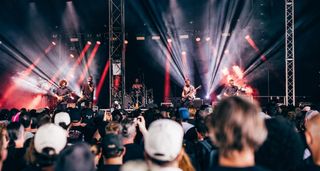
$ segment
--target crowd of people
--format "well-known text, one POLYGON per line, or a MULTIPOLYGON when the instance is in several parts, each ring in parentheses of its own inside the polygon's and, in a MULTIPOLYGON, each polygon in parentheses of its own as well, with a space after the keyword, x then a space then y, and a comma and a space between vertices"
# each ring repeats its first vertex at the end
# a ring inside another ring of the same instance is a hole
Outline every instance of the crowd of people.
POLYGON ((92 111, 91 109, 75 109, 69 108, 65 111, 51 111, 47 109, 38 110, 14 109, 2 109, 0 113, 0 167, 2 171, 140 171, 266 171, 277 171, 320 170, 320 115, 314 106, 291 107, 272 105, 262 107, 239 97, 234 96, 222 100, 214 106, 204 105, 199 108, 190 107, 173 108, 159 107, 155 106, 145 111, 137 110, 129 112, 119 109, 109 112, 92 111))

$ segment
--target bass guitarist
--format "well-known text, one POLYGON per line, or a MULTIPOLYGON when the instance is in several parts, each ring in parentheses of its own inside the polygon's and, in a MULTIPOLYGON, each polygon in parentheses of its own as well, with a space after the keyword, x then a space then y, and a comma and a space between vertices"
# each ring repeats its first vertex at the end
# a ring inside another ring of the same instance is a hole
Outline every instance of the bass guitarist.
POLYGON ((56 106, 57 110, 64 111, 67 109, 67 100, 69 96, 72 92, 67 86, 67 84, 68 84, 66 80, 61 80, 59 83, 59 87, 53 91, 54 95, 57 99, 57 104, 56 106))

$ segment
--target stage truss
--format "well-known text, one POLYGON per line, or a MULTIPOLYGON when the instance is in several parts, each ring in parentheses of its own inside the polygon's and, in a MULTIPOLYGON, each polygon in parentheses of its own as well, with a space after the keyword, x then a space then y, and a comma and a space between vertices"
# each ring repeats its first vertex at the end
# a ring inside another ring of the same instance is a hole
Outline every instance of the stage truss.
POLYGON ((116 101, 118 101, 120 105, 123 105, 125 89, 125 56, 124 49, 125 31, 124 0, 108 0, 109 26, 109 47, 108 45, 109 53, 109 58, 111 65, 109 72, 109 93, 110 91, 109 106, 112 107, 116 101))
POLYGON ((285 101, 286 105, 295 105, 295 56, 294 51, 295 53, 294 42, 294 0, 286 0, 285 9, 285 25, 286 29, 285 38, 285 48, 286 52, 285 56, 286 76, 286 97, 285 101))

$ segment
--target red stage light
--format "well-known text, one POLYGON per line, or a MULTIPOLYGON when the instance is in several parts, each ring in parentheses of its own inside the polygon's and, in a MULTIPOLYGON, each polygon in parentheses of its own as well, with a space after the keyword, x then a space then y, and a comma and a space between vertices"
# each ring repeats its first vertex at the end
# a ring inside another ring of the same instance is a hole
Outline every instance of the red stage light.
POLYGON ((52 45, 56 45, 56 44, 53 40, 52 43, 51 41, 52 45))
POLYGON ((182 55, 186 55, 186 51, 182 51, 181 55, 182 53, 182 55))
POLYGON ((124 43, 127 44, 128 44, 128 40, 125 40, 124 43))
POLYGON ((87 44, 91 45, 92 43, 89 41, 87 41, 87 44))
POLYGON ((198 37, 196 39, 197 42, 201 41, 201 39, 202 38, 198 37))
POLYGON ((94 58, 97 52, 100 45, 100 44, 97 43, 91 53, 86 64, 84 69, 83 70, 79 80, 78 81, 79 84, 81 84, 85 78, 85 77, 88 72, 90 66, 93 61, 94 58))
POLYGON ((98 44, 101 44, 101 42, 99 41, 95 42, 98 44))
POLYGON ((72 54, 69 55, 71 56, 69 57, 74 58, 74 55, 72 54))
POLYGON ((99 98, 97 97, 99 97, 101 90, 105 81, 105 79, 107 75, 109 69, 110 63, 110 61, 108 60, 105 66, 100 80, 97 86, 96 92, 96 96, 98 100, 99 98))
POLYGON ((167 38, 168 43, 171 43, 172 41, 173 40, 169 38, 168 40, 167 38))
POLYGON ((206 37, 206 41, 210 41, 212 39, 210 37, 206 37))
MULTIPOLYGON (((71 80, 69 79, 73 76, 76 69, 78 65, 80 65, 81 62, 85 55, 91 44, 87 43, 81 52, 75 63, 73 64, 72 68, 68 71, 66 80, 71 80)), ((55 79, 59 77, 62 71, 58 73, 58 71, 51 80, 54 81, 55 81, 55 79)))

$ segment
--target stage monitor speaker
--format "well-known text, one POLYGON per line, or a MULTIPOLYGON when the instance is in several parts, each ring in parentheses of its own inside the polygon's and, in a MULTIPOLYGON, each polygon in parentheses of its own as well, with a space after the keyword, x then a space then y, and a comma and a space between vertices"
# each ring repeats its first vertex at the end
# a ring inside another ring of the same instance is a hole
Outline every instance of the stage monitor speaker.
POLYGON ((203 99, 194 99, 193 106, 196 108, 200 108, 203 104, 203 99))

